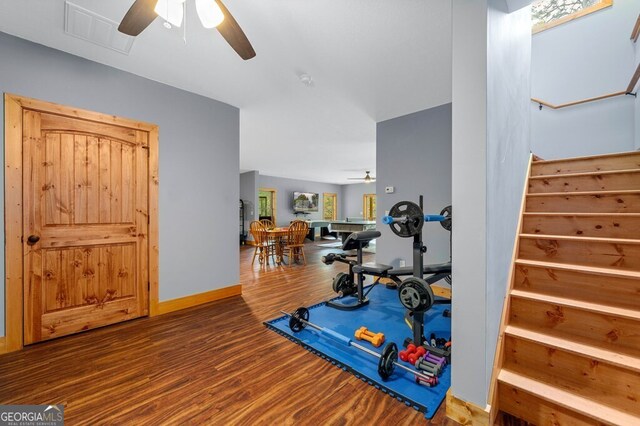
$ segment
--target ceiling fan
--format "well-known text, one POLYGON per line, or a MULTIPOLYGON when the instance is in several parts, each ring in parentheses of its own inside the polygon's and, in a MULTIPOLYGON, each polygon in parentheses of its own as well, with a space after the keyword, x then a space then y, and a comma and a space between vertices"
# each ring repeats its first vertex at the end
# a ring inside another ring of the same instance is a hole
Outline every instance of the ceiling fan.
MULTIPOLYGON (((195 0, 197 13, 203 26, 207 28, 216 28, 223 37, 242 59, 247 60, 253 58, 256 54, 251 44, 242 29, 221 0, 195 0)), ((143 31, 159 16, 172 25, 181 26, 184 16, 184 4, 186 0, 135 0, 120 24, 118 30, 123 33, 132 36, 137 36, 143 31)))
POLYGON ((362 180, 366 183, 373 182, 375 182, 376 178, 370 176, 370 171, 366 171, 365 177, 363 178, 348 178, 348 180, 362 180))

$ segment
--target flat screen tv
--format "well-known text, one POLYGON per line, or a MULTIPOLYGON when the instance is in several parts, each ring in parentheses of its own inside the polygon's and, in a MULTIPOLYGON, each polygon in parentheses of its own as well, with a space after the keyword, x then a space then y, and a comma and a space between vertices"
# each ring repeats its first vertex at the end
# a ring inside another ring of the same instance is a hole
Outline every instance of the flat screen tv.
POLYGON ((296 212, 318 212, 319 193, 299 192, 293 192, 293 210, 296 212))

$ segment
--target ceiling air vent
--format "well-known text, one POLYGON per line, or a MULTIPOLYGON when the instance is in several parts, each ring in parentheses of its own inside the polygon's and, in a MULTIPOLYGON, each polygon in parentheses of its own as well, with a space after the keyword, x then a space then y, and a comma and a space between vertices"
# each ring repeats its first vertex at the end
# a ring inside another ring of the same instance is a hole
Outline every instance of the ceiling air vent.
POLYGON ((128 55, 135 38, 118 32, 118 23, 67 1, 65 4, 65 33, 97 45, 114 50, 123 54, 128 55))

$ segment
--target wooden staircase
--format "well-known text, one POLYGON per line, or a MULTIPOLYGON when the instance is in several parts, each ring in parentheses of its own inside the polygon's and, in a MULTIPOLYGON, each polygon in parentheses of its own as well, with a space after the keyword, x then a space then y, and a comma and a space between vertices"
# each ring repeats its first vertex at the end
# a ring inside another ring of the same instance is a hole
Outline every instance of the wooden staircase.
POLYGON ((521 424, 552 425, 640 425, 640 152, 548 161, 531 161, 523 199, 522 210, 495 361, 490 394, 491 424, 516 424, 514 417, 521 419, 521 424))

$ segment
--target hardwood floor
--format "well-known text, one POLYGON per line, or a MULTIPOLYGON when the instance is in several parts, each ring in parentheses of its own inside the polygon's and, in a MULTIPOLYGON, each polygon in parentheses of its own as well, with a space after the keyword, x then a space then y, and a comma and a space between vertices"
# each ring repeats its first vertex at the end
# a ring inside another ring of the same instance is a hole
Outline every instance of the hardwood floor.
POLYGON ((333 251, 310 244, 305 245, 308 265, 261 269, 257 263, 251 267, 252 246, 241 248, 241 282, 244 288, 242 297, 236 297, 157 317, 140 319, 27 347, 23 351, 0 356, 0 404, 65 404, 65 420, 70 424, 371 424, 454 424, 445 419, 443 405, 430 423, 421 414, 265 328, 261 322, 278 316, 278 309, 292 310, 299 306, 313 304, 332 296, 331 279, 339 270, 346 270, 346 265, 326 266, 320 262, 321 255, 333 251))

